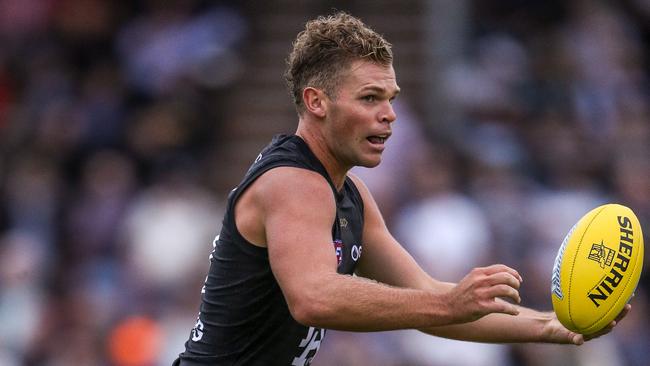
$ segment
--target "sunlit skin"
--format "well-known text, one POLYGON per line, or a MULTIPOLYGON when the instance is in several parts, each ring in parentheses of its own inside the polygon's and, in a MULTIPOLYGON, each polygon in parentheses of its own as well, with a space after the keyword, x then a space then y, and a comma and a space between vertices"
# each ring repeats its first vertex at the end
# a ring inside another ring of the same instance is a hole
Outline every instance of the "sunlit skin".
MULTIPOLYGON (((235 206, 235 217, 238 230, 245 239, 257 246, 268 248, 269 263, 295 320, 302 324, 322 328, 352 331, 379 331, 399 329, 417 329, 435 336, 477 342, 539 342, 580 344, 609 332, 631 310, 628 304, 619 317, 603 330, 591 335, 579 335, 563 327, 552 312, 541 312, 517 305, 521 300, 519 293, 522 278, 516 270, 501 264, 473 269, 456 284, 438 281, 427 274, 391 235, 369 190, 357 176, 349 174, 360 194, 364 204, 363 253, 354 276, 338 274, 336 258, 331 250, 332 224, 336 217, 336 204, 330 186, 319 173, 297 167, 277 167, 266 172, 242 194, 235 206), (354 294, 354 303, 340 294, 354 294)), ((396 118, 391 102, 399 92, 392 66, 383 66, 364 61, 352 62, 335 95, 327 95, 323 90, 313 87, 303 88, 303 108, 296 133, 303 139, 326 169, 334 184, 340 189, 352 166, 374 167, 380 163, 385 141, 391 134, 392 125, 396 118)))
POLYGON ((386 66, 366 61, 353 61, 346 75, 341 78, 342 82, 339 86, 336 95, 329 96, 322 90, 308 86, 303 92, 303 100, 307 111, 301 115, 296 134, 305 140, 324 165, 336 185, 340 188, 347 172, 354 166, 375 167, 381 162, 381 155, 385 147, 385 142, 392 134, 392 124, 397 118, 392 103, 400 90, 396 82, 395 72, 391 64, 386 66))

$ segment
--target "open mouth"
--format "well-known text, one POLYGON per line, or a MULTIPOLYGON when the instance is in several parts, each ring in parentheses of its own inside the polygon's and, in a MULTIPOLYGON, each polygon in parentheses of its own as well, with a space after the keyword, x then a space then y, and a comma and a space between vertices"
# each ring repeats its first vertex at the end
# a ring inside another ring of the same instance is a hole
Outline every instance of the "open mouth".
POLYGON ((367 138, 368 141, 373 144, 384 144, 388 137, 387 135, 379 135, 375 136, 371 136, 367 138))

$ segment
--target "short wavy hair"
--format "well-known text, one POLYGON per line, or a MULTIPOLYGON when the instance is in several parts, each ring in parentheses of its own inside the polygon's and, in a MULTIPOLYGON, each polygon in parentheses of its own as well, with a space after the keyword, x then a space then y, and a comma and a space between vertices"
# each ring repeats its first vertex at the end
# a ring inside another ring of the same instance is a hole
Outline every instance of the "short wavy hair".
POLYGON ((304 112, 304 107, 302 99, 302 91, 309 86, 323 90, 329 97, 335 99, 337 95, 340 78, 354 60, 366 60, 386 66, 391 65, 393 60, 392 45, 380 35, 367 26, 359 19, 344 12, 338 12, 328 16, 321 16, 306 23, 305 29, 300 32, 293 44, 293 48, 287 59, 287 68, 284 75, 288 90, 292 98, 298 113, 304 112))

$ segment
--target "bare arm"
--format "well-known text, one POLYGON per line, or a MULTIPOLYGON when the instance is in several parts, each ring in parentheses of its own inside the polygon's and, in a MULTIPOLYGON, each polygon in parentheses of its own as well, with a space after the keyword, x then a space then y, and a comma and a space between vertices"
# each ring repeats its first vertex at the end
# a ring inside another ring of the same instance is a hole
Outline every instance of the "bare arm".
POLYGON ((543 312, 524 307, 518 305, 519 313, 516 317, 494 313, 470 323, 425 328, 420 330, 428 334, 453 339, 478 342, 499 343, 515 343, 534 342, 557 343, 581 345, 586 341, 597 338, 610 332, 616 325, 631 309, 631 305, 628 304, 614 321, 603 329, 593 334, 583 335, 570 331, 563 326, 552 311, 543 312))
MULTIPOLYGON (((303 169, 284 167, 274 169, 266 173, 253 185, 255 206, 263 223, 265 236, 272 270, 282 290, 294 319, 306 325, 342 330, 369 331, 428 327, 472 320, 487 313, 497 311, 512 311, 513 306, 493 303, 479 303, 461 314, 448 294, 425 288, 397 287, 363 278, 338 274, 331 236, 331 226, 335 216, 335 203, 330 187, 320 175, 303 169)), ((495 292, 492 296, 509 296, 511 289, 506 290, 499 287, 489 289, 495 292)), ((499 282, 503 271, 493 271, 485 276, 499 282)))
MULTIPOLYGON (((560 325, 552 312, 541 312, 517 305, 520 313, 516 316, 497 314, 490 314, 473 322, 461 324, 424 328, 419 330, 431 335, 460 340, 479 342, 502 343, 539 342, 564 343, 582 343, 577 334, 570 332, 560 325), (554 330, 553 325, 555 321, 559 327, 554 330)), ((443 286, 451 289, 454 285, 446 282, 443 286)))
MULTIPOLYGON (((430 289, 434 292, 456 294, 450 297, 464 298, 472 302, 472 293, 478 289, 471 286, 485 278, 485 268, 476 268, 457 284, 441 282, 430 277, 401 246, 392 236, 387 229, 372 197, 358 177, 353 177, 364 198, 367 226, 364 232, 364 252, 358 271, 360 275, 397 286, 412 288, 430 289)), ((468 341, 502 343, 525 342, 570 343, 581 344, 585 341, 607 333, 615 326, 616 321, 596 334, 585 336, 571 332, 561 325, 552 312, 541 312, 511 304, 506 305, 516 308, 516 312, 504 313, 491 313, 470 322, 459 322, 449 325, 420 328, 423 332, 437 336, 468 341)), ((503 281, 517 290, 522 278, 514 271, 517 282, 507 281, 507 276, 503 281)), ((506 304, 498 295, 486 300, 506 304)), ((618 322, 630 309, 629 304, 617 319, 618 322)), ((462 302, 456 302, 454 306, 464 306, 462 302)), ((509 297, 518 299, 518 295, 509 297)), ((504 284, 496 283, 496 287, 504 284)))
POLYGON ((263 175, 256 184, 259 188, 259 199, 271 267, 287 301, 290 310, 294 318, 305 325, 336 329, 364 331, 394 329, 435 325, 431 319, 444 318, 443 307, 436 304, 439 300, 428 291, 395 288, 369 280, 336 273, 336 261, 331 236, 331 226, 334 220, 336 207, 331 189, 326 181, 316 173, 298 168, 276 168, 263 175))

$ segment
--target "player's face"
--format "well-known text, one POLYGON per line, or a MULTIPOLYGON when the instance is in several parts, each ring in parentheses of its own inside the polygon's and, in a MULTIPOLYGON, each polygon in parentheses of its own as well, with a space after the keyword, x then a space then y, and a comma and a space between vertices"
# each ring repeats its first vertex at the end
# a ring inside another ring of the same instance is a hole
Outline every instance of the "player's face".
POLYGON ((356 61, 351 64, 349 71, 342 77, 336 97, 329 104, 326 132, 332 153, 341 164, 348 168, 355 166, 374 167, 380 163, 386 140, 390 137, 392 124, 397 118, 392 105, 393 100, 399 92, 399 88, 396 83, 396 77, 392 65, 385 66, 365 61, 356 61))

